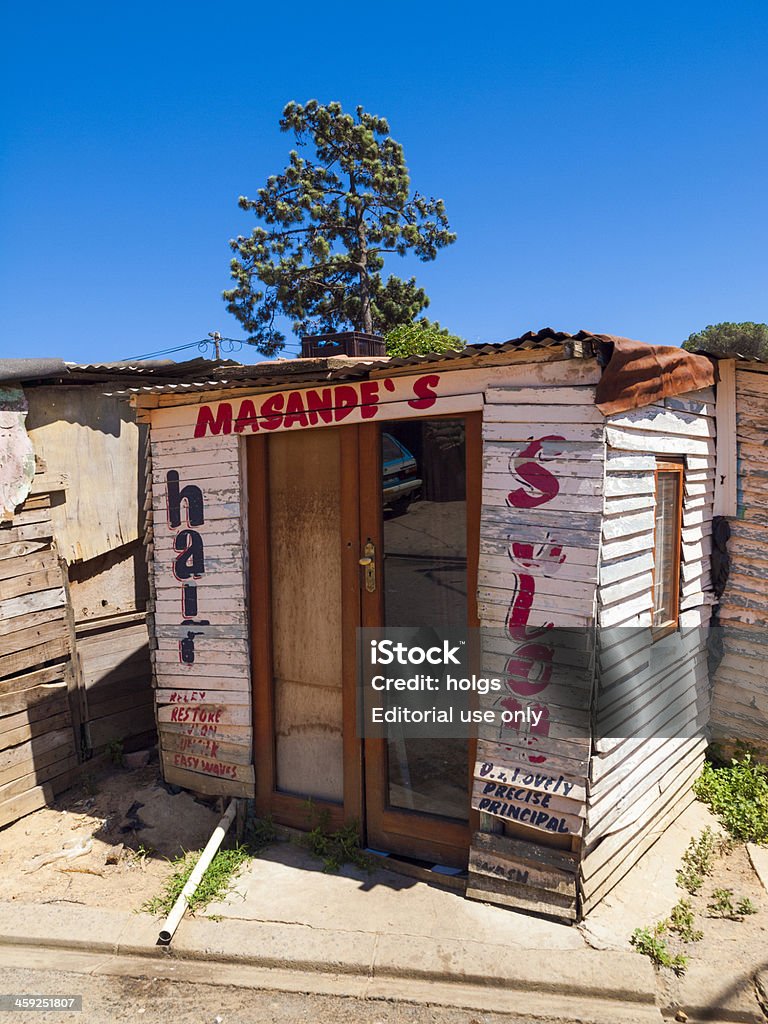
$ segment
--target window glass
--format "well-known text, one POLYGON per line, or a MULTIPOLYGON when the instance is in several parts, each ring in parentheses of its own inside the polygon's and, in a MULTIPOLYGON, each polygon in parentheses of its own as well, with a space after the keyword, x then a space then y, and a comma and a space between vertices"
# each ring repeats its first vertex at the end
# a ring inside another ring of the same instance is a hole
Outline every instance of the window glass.
POLYGON ((682 465, 670 464, 661 464, 657 467, 654 555, 653 624, 655 631, 676 628, 679 608, 679 587, 683 469, 682 465))
MULTIPOLYGON (((430 628, 466 627, 468 614, 467 587, 466 442, 464 420, 443 419, 388 422, 382 432, 383 573, 385 626, 421 627, 430 638, 430 628)), ((434 814, 466 821, 469 804, 468 781, 468 744, 466 739, 406 739, 392 725, 388 745, 388 806, 434 814)), ((426 707, 433 701, 428 691, 422 692, 426 707)))

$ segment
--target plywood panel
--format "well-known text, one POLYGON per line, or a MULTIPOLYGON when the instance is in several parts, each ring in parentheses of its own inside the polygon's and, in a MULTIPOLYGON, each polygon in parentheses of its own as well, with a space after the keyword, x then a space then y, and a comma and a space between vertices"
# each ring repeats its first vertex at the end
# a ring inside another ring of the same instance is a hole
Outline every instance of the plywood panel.
POLYGON ((320 430, 298 434, 284 433, 269 439, 269 497, 277 788, 286 792, 339 801, 343 798, 342 722, 341 684, 342 678, 341 647, 335 639, 341 635, 340 443, 337 431, 320 430))
POLYGON ((59 551, 68 562, 92 558, 139 538, 143 477, 141 431, 127 402, 114 396, 103 395, 93 388, 40 387, 28 390, 29 410, 27 427, 38 455, 54 470, 77 483, 66 488, 66 502, 51 509, 59 551))

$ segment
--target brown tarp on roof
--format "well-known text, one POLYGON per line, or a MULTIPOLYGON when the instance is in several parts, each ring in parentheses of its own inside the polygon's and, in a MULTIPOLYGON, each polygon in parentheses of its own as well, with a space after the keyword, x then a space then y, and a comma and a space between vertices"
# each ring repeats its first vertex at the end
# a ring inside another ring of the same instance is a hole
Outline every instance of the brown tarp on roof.
POLYGON ((596 405, 604 416, 650 405, 664 398, 702 389, 714 385, 717 380, 716 365, 707 357, 669 346, 654 346, 624 338, 613 338, 604 340, 601 347, 608 361, 596 390, 596 405))

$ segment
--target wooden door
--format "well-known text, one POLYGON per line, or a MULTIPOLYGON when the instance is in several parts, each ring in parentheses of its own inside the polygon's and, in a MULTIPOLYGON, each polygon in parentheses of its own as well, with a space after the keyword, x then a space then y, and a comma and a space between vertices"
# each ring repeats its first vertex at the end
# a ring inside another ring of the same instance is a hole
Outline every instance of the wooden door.
POLYGON ((362 820, 361 744, 355 735, 356 664, 355 641, 359 622, 358 557, 357 430, 354 426, 279 433, 248 438, 248 493, 255 762, 258 813, 303 830, 315 824, 318 811, 326 812, 330 826, 339 827, 347 820, 362 820))
MULTIPOLYGON (((476 599, 481 477, 480 415, 457 418, 434 418, 360 426, 360 545, 374 544, 376 565, 376 588, 372 593, 361 587, 363 626, 458 627, 478 625, 476 599)), ((367 842, 374 848, 458 867, 466 867, 471 829, 478 826, 470 809, 471 771, 475 744, 461 739, 408 739, 398 735, 394 726, 386 739, 365 739, 365 789, 367 842)))
POLYGON ((317 810, 325 811, 331 828, 358 820, 362 839, 375 848, 459 867, 467 865, 470 833, 478 816, 469 810, 474 745, 462 740, 360 740, 357 728, 356 643, 358 626, 477 625, 476 600, 481 472, 480 416, 475 414, 457 418, 432 417, 416 420, 289 431, 247 439, 249 550, 257 812, 302 830, 312 826, 317 810), (376 549, 378 586, 371 594, 365 589, 359 561, 369 541, 376 549), (413 599, 404 601, 398 587, 413 599))

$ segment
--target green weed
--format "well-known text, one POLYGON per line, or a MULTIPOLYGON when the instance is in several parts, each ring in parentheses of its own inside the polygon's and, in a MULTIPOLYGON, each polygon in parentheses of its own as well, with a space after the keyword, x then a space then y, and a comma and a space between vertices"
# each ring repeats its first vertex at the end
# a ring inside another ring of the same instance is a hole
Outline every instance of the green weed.
POLYGON ((706 877, 712 872, 717 855, 725 851, 726 843, 711 830, 708 826, 698 837, 691 840, 682 858, 682 866, 677 872, 677 885, 693 895, 699 892, 706 877))
POLYGON ((137 866, 143 869, 146 861, 155 852, 153 848, 141 844, 134 850, 127 850, 126 855, 128 862, 131 866, 137 866))
POLYGON ((741 841, 768 844, 768 766, 755 761, 748 750, 741 759, 733 758, 729 764, 717 766, 707 761, 694 786, 695 795, 710 807, 733 837, 741 841))
POLYGON ((683 898, 672 908, 669 920, 669 930, 677 933, 684 942, 697 942, 703 938, 703 931, 694 928, 695 917, 690 901, 683 898))
POLYGON ((121 765, 124 752, 124 745, 122 740, 116 739, 111 739, 106 746, 106 754, 110 761, 115 765, 121 765))
POLYGON ((245 834, 245 838, 248 846, 254 854, 256 854, 274 843, 278 837, 278 833, 276 825, 271 817, 267 817, 262 819, 255 819, 248 823, 245 834))
POLYGON ((317 810, 312 803, 308 800, 308 822, 311 828, 302 838, 303 844, 316 856, 322 860, 325 872, 336 872, 343 865, 348 863, 365 870, 371 870, 371 858, 363 852, 360 846, 359 827, 358 822, 353 822, 335 831, 330 831, 330 816, 327 810, 317 810))
MULTIPOLYGON (((196 890, 189 899, 189 909, 193 911, 202 909, 212 902, 221 900, 233 887, 234 879, 241 869, 251 858, 251 852, 247 846, 240 844, 229 850, 220 850, 213 859, 196 890)), ((181 855, 172 862, 175 868, 171 878, 167 881, 161 894, 145 902, 140 909, 154 915, 167 915, 175 904, 200 856, 199 851, 181 855)))
POLYGON ((737 914, 744 916, 749 916, 758 913, 758 909, 748 897, 744 897, 737 903, 736 910, 737 914))
POLYGON ((652 927, 648 927, 635 929, 629 941, 641 955, 648 956, 655 965, 673 970, 678 976, 684 974, 688 964, 688 957, 682 954, 672 954, 662 936, 667 930, 668 922, 662 920, 652 927))
POLYGON ((740 922, 746 916, 757 913, 758 909, 747 896, 743 898, 734 905, 734 893, 732 889, 720 888, 713 890, 712 901, 707 905, 711 917, 718 917, 740 922))

